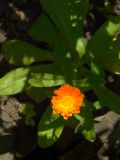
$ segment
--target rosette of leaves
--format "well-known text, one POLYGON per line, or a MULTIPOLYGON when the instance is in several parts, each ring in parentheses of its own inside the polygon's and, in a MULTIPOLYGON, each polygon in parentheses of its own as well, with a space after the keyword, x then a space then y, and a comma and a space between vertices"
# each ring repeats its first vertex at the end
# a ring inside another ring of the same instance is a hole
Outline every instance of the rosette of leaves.
MULTIPOLYGON (((120 16, 109 17, 104 24, 101 25, 91 39, 86 43, 83 33, 84 22, 89 10, 89 0, 41 0, 40 2, 43 8, 43 12, 36 20, 28 31, 28 34, 34 39, 38 41, 46 43, 46 48, 40 48, 21 40, 10 40, 4 43, 2 50, 4 52, 5 56, 9 63, 18 67, 18 68, 9 72, 0 79, 0 95, 9 95, 16 94, 23 91, 36 101, 39 102, 48 97, 52 97, 52 88, 63 84, 68 83, 75 86, 80 87, 83 92, 93 90, 98 97, 97 104, 96 102, 92 104, 86 99, 87 103, 85 103, 85 109, 81 115, 75 116, 75 121, 80 123, 76 126, 75 132, 79 129, 88 140, 94 139, 93 122, 93 118, 91 108, 98 108, 106 106, 115 112, 120 113, 120 99, 118 95, 110 90, 105 85, 105 69, 116 74, 120 74, 120 39, 116 36, 120 26, 120 16), (89 117, 87 121, 85 117, 89 117)), ((43 116, 39 124, 38 131, 38 141, 40 146, 44 148, 48 147, 54 143, 60 136, 65 125, 60 117, 55 118, 53 122, 51 119, 51 112, 49 106, 43 115, 43 116), (45 145, 44 141, 48 142, 45 145)))

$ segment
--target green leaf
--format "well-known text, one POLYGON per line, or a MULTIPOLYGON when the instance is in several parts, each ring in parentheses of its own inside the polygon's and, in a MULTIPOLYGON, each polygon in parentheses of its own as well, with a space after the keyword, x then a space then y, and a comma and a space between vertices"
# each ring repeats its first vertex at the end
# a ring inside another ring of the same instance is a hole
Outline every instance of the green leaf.
POLYGON ((59 114, 52 114, 51 117, 51 121, 53 121, 57 120, 60 116, 59 114))
POLYGON ((30 117, 26 117, 25 120, 25 124, 32 127, 36 124, 35 123, 34 119, 30 117))
POLYGON ((80 37, 80 36, 83 32, 84 20, 89 10, 89 0, 83 0, 85 1, 80 0, 79 1, 77 0, 76 0, 72 1, 74 0, 69 0, 69 7, 70 17, 72 24, 72 28, 75 34, 75 35, 77 38, 80 37), (78 31, 78 35, 77 33, 78 31))
POLYGON ((74 50, 73 44, 72 41, 71 30, 72 28, 69 14, 68 5, 68 0, 56 0, 58 1, 54 0, 49 1, 47 0, 43 0, 39 1, 41 2, 43 6, 46 11, 50 16, 55 23, 57 27, 60 31, 62 35, 63 39, 66 45, 67 42, 67 46, 68 46, 72 49, 70 50, 74 50))
POLYGON ((99 86, 103 86, 105 84, 105 80, 102 76, 98 76, 94 74, 89 74, 88 77, 88 81, 91 87, 93 88, 97 88, 99 86))
POLYGON ((49 64, 45 64, 35 65, 29 67, 30 69, 31 74, 34 73, 46 73, 47 72, 48 73, 61 74, 61 71, 59 66, 57 65, 59 64, 53 63, 49 64))
POLYGON ((82 133, 84 137, 88 140, 93 142, 95 140, 96 136, 96 134, 94 130, 92 129, 90 130, 83 130, 82 133))
POLYGON ((34 126, 34 122, 35 123, 33 118, 36 116, 36 111, 35 113, 34 108, 32 104, 28 103, 25 104, 21 106, 20 105, 19 112, 25 116, 25 124, 27 125, 34 126))
POLYGON ((83 0, 78 1, 76 0, 72 1, 74 0, 70 0, 69 5, 70 13, 70 17, 72 24, 72 31, 75 47, 75 48, 78 53, 80 58, 82 58, 82 57, 86 52, 86 44, 84 39, 83 32, 84 21, 87 14, 89 10, 89 1, 87 0, 81 1, 83 0))
POLYGON ((76 80, 74 81, 73 79, 73 82, 74 86, 78 87, 82 90, 80 91, 87 91, 91 89, 91 86, 89 82, 88 78, 85 78, 80 80, 76 80))
POLYGON ((26 84, 27 78, 29 71, 29 69, 27 68, 19 68, 17 69, 16 69, 12 71, 11 71, 4 76, 0 79, 0 95, 11 95, 16 94, 22 91, 23 91, 24 88, 26 84))
POLYGON ((103 107, 100 102, 101 101, 95 101, 93 104, 94 107, 96 107, 94 108, 98 110, 102 108, 103 107))
POLYGON ((30 28, 28 32, 33 38, 37 40, 46 42, 54 44, 54 43, 58 42, 58 35, 59 35, 55 29, 52 25, 51 21, 43 14, 41 14, 33 24, 31 28, 30 28))
POLYGON ((49 87, 61 85, 65 83, 65 79, 63 75, 58 75, 50 73, 42 73, 44 74, 38 73, 39 74, 35 73, 33 75, 32 73, 32 78, 30 78, 29 83, 31 86, 38 87, 49 87))
POLYGON ((96 136, 95 133, 94 129, 93 128, 93 122, 94 122, 92 111, 91 112, 92 106, 89 105, 88 102, 85 101, 85 102, 81 109, 80 114, 75 114, 73 118, 72 116, 71 119, 70 119, 66 122, 66 126, 73 127, 71 128, 75 129, 75 133, 79 131, 81 132, 86 139, 90 141, 94 141, 96 136))
POLYGON ((60 85, 65 83, 66 82, 65 78, 62 74, 61 69, 60 71, 60 67, 57 67, 59 66, 53 63, 52 64, 40 65, 30 67, 31 75, 29 80, 29 84, 34 87, 48 87, 60 85))
POLYGON ((36 62, 48 60, 53 60, 53 56, 51 52, 38 48, 26 42, 18 40, 10 40, 10 41, 5 42, 2 49, 6 56, 6 57, 10 64, 23 65, 29 65, 34 62, 36 62))
POLYGON ((80 122, 75 130, 77 129, 81 131, 81 132, 85 138, 86 139, 90 141, 94 141, 96 137, 95 130, 94 132, 93 125, 93 116, 91 112, 88 108, 83 108, 81 111, 81 117, 83 117, 83 122, 82 123, 80 122))
POLYGON ((49 147, 50 146, 56 142, 60 136, 63 130, 64 126, 64 120, 60 118, 56 120, 52 121, 51 120, 52 109, 51 106, 48 106, 48 107, 44 113, 42 117, 42 118, 39 123, 38 134, 38 143, 40 147, 45 148, 49 147))
POLYGON ((113 41, 110 45, 110 48, 108 50, 105 54, 98 57, 96 57, 95 61, 101 65, 101 67, 102 67, 107 70, 114 73, 119 74, 120 74, 120 38, 118 38, 114 43, 113 41))
POLYGON ((74 117, 79 121, 80 121, 81 124, 85 123, 84 122, 84 118, 81 116, 77 114, 75 114, 74 117))
POLYGON ((92 61, 91 64, 91 71, 88 75, 88 81, 90 84, 92 88, 96 88, 97 87, 105 84, 105 74, 103 70, 98 64, 94 63, 94 61, 92 61))
POLYGON ((34 117, 36 115, 36 111, 35 113, 34 108, 32 104, 28 103, 25 104, 21 106, 20 105, 19 112, 25 115, 30 117, 34 117))
POLYGON ((83 91, 87 91, 89 90, 105 84, 105 74, 104 72, 99 65, 94 64, 96 63, 91 62, 91 71, 86 69, 83 67, 79 67, 77 71, 77 77, 75 81, 73 78, 73 84, 78 87, 81 87, 79 88, 83 91))
POLYGON ((84 122, 82 126, 81 125, 81 130, 84 129, 88 130, 92 128, 93 126, 93 115, 91 111, 91 109, 92 107, 87 104, 85 104, 85 106, 81 108, 81 110, 80 115, 84 118, 84 122))
POLYGON ((76 46, 76 50, 79 54, 79 57, 82 58, 82 57, 86 52, 86 44, 84 39, 82 38, 84 37, 81 37, 77 39, 76 46))
POLYGON ((58 0, 52 0, 50 1, 44 0, 39 1, 42 3, 43 7, 49 15, 55 24, 57 28, 60 32, 61 36, 61 38, 65 47, 69 50, 73 58, 73 61, 79 61, 79 56, 82 57, 82 56, 85 52, 85 45, 82 34, 83 34, 83 25, 84 19, 89 9, 89 4, 88 0, 80 1, 58 0))
POLYGON ((96 94, 100 100, 101 104, 104 106, 106 106, 115 112, 119 114, 120 114, 120 97, 115 93, 106 88, 107 87, 102 86, 101 87, 97 87, 96 90, 94 87, 94 90, 96 94))
POLYGON ((27 95, 37 102, 39 102, 37 103, 41 102, 46 99, 48 95, 48 90, 49 92, 50 88, 44 88, 40 87, 42 88, 38 87, 40 88, 32 87, 30 87, 26 89, 26 91, 27 95))
POLYGON ((105 74, 102 68, 97 64, 93 61, 91 63, 91 71, 94 75, 99 76, 103 78, 105 78, 105 74))
POLYGON ((77 133, 80 129, 80 128, 84 123, 84 118, 81 116, 77 114, 74 115, 74 116, 79 122, 79 123, 75 128, 74 134, 75 133, 77 133))
POLYGON ((112 17, 106 22, 97 30, 95 34, 92 38, 88 43, 87 48, 91 56, 92 55, 94 57, 99 57, 97 56, 105 55, 107 52, 109 48, 110 44, 111 43, 113 38, 117 32, 120 27, 120 16, 115 16, 117 17, 112 17))
POLYGON ((80 116, 81 115, 83 118, 84 116, 84 123, 80 126, 80 130, 83 135, 86 139, 90 141, 94 141, 96 136, 95 133, 94 129, 93 128, 93 115, 91 111, 92 106, 88 105, 88 103, 83 104, 85 105, 81 110, 80 116))

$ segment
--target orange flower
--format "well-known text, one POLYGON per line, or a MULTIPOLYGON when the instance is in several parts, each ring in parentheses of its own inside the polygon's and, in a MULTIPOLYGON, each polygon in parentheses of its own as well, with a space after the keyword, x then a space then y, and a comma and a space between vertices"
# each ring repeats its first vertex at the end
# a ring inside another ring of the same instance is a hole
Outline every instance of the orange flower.
POLYGON ((54 91, 54 92, 56 95, 55 97, 54 95, 51 101, 52 103, 53 114, 60 114, 62 115, 64 119, 68 119, 69 116, 70 118, 73 114, 77 114, 80 113, 80 109, 82 105, 84 97, 84 93, 83 95, 80 90, 78 90, 80 89, 75 87, 68 85, 70 84, 66 84, 62 85, 59 89, 54 91))

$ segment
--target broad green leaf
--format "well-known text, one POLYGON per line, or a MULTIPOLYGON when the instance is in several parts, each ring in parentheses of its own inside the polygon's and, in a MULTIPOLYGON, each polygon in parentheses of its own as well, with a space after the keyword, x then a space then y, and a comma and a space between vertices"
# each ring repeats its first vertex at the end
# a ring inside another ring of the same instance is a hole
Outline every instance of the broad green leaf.
POLYGON ((102 67, 107 70, 114 73, 119 74, 120 74, 120 38, 118 38, 115 42, 111 43, 111 44, 107 52, 103 55, 99 56, 95 58, 95 61, 101 65, 101 67, 102 67))
POLYGON ((6 56, 6 57, 10 64, 23 65, 29 65, 34 62, 37 62, 47 60, 53 60, 53 56, 51 52, 38 48, 26 42, 18 40, 11 40, 4 43, 4 44, 2 49, 6 56))
POLYGON ((120 16, 115 16, 117 17, 112 17, 106 22, 97 30, 95 34, 92 38, 88 43, 87 48, 91 56, 92 55, 93 57, 102 56, 100 55, 105 55, 107 52, 109 48, 110 43, 112 42, 113 38, 117 32, 120 27, 120 16))
POLYGON ((26 91, 27 95, 37 102, 41 102, 47 98, 48 95, 49 97, 48 93, 50 89, 50 88, 45 87, 47 88, 38 87, 40 88, 32 87, 30 87, 26 89, 26 91))
POLYGON ((102 68, 106 69, 107 70, 116 74, 120 74, 120 51, 113 51, 109 53, 96 59, 96 62, 100 64, 102 68))
POLYGON ((89 1, 87 0, 78 0, 80 1, 76 0, 70 0, 69 5, 70 13, 70 17, 72 24, 72 32, 74 40, 75 48, 78 53, 80 58, 82 58, 82 57, 86 52, 86 45, 83 35, 83 31, 84 21, 87 14, 89 10, 89 1))
POLYGON ((11 71, 4 76, 0 79, 0 95, 11 95, 16 94, 22 91, 23 91, 24 88, 26 84, 27 78, 29 71, 29 69, 27 68, 19 68, 17 69, 16 69, 12 71, 11 71))
POLYGON ((43 6, 46 11, 50 16, 52 20, 53 20, 57 27, 60 31, 62 35, 62 39, 67 46, 69 46, 70 50, 71 50, 75 51, 74 50, 73 42, 71 33, 72 28, 70 18, 68 7, 68 0, 56 0, 58 1, 54 0, 49 1, 47 0, 43 0, 39 1, 41 2, 43 6))
POLYGON ((88 0, 83 1, 79 1, 59 0, 52 0, 50 1, 44 0, 39 1, 41 2, 44 8, 51 18, 55 24, 57 28, 60 32, 61 34, 61 38, 63 42, 65 47, 69 50, 73 58, 73 61, 79 61, 79 57, 83 57, 82 56, 85 52, 85 45, 82 34, 83 32, 83 25, 84 19, 89 9, 89 4, 88 0))
POLYGON ((52 64, 40 65, 30 67, 30 71, 31 75, 29 80, 29 84, 34 87, 48 87, 64 84, 66 80, 65 81, 65 77, 62 74, 61 69, 60 71, 60 67, 57 67, 59 66, 53 63, 52 64))
POLYGON ((59 118, 53 121, 51 119, 52 110, 51 106, 48 106, 48 107, 44 113, 42 117, 42 118, 39 123, 38 134, 38 143, 40 147, 45 148, 46 148, 50 146, 56 142, 60 136, 62 132, 64 127, 64 123, 63 119, 59 118))
POLYGON ((58 41, 58 34, 54 27, 53 26, 50 20, 43 14, 41 14, 33 24, 31 28, 30 28, 28 32, 33 38, 37 40, 46 42, 54 44, 53 43, 59 42, 58 41))
POLYGON ((73 32, 75 33, 76 38, 80 37, 80 34, 81 36, 83 32, 84 20, 89 10, 89 0, 83 0, 85 1, 81 0, 69 0, 69 3, 70 17, 72 25, 73 32))
POLYGON ((94 90, 100 101, 103 106, 106 106, 115 112, 119 114, 120 114, 120 97, 115 93, 103 86, 99 87, 95 88, 97 89, 94 88, 94 90))
POLYGON ((28 67, 30 68, 30 72, 33 73, 46 73, 47 72, 48 73, 61 74, 61 72, 60 68, 57 63, 52 63, 48 64, 43 64, 35 65, 28 67))
POLYGON ((72 83, 72 79, 74 78, 73 75, 73 65, 72 65, 73 63, 70 53, 65 49, 63 45, 61 45, 58 43, 55 48, 55 49, 54 53, 55 57, 56 60, 59 65, 59 67, 61 70, 66 80, 66 83, 72 83))
POLYGON ((29 83, 31 86, 38 87, 49 87, 61 85, 65 83, 65 79, 63 75, 58 75, 50 73, 42 73, 44 74, 38 73, 39 74, 35 73, 33 75, 32 73, 32 78, 30 78, 29 83))

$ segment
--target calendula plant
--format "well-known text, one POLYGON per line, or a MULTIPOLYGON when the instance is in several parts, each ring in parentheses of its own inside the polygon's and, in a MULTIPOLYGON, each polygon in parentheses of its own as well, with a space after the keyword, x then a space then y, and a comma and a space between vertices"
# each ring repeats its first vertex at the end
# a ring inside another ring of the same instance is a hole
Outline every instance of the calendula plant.
POLYGON ((93 127, 93 116, 92 111, 99 108, 106 106, 120 115, 120 99, 118 95, 106 87, 105 72, 106 70, 116 74, 120 74, 120 38, 116 36, 120 26, 120 16, 112 16, 107 19, 105 23, 101 25, 89 41, 85 40, 83 32, 84 24, 87 15, 89 11, 90 5, 88 0, 40 0, 43 10, 42 14, 36 20, 28 31, 28 33, 32 38, 45 44, 46 44, 46 49, 36 47, 24 41, 18 40, 16 39, 5 42, 2 49, 9 63, 18 67, 18 68, 8 73, 0 79, 0 95, 12 95, 24 91, 37 102, 40 102, 48 96, 51 100, 50 104, 46 109, 39 123, 38 130, 38 144, 44 148, 48 147, 57 141, 61 134, 65 125, 74 128, 76 132, 80 131, 87 140, 95 140, 95 133, 93 127), (86 97, 86 92, 92 90, 98 98, 98 100, 91 103, 86 97))

